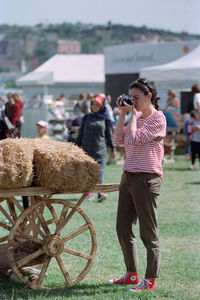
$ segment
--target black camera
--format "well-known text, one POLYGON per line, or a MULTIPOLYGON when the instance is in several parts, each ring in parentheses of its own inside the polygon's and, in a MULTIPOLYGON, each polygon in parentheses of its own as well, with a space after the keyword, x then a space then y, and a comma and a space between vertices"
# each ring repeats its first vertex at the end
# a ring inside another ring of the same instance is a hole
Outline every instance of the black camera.
POLYGON ((133 98, 131 96, 125 95, 123 98, 119 99, 118 104, 120 106, 125 106, 124 103, 125 102, 129 105, 133 105, 132 102, 133 98))

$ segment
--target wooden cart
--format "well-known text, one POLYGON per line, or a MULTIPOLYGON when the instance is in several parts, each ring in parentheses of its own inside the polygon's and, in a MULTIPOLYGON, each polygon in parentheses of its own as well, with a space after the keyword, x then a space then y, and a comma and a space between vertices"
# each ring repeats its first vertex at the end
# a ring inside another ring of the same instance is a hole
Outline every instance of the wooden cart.
MULTIPOLYGON (((61 194, 83 194, 75 204, 71 201, 55 198, 55 193, 47 189, 40 187, 29 187, 13 190, 0 190, 0 226, 1 230, 0 241, 0 274, 6 273, 10 268, 15 276, 32 289, 45 289, 62 287, 74 285, 82 280, 89 271, 93 263, 97 249, 97 241, 95 228, 92 222, 85 212, 79 207, 87 196, 88 191, 65 192, 61 194), (16 196, 30 196, 30 207, 24 210, 21 202, 16 199, 16 196), (36 271, 32 275, 30 266, 36 266, 36 271)), ((102 185, 95 185, 89 192, 113 192, 118 190, 119 184, 106 184, 102 185)))

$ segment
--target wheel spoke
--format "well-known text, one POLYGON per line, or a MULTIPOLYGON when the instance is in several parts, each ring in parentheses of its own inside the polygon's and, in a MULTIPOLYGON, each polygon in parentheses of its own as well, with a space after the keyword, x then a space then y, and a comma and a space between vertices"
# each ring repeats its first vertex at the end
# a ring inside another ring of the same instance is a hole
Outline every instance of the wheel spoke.
POLYGON ((11 198, 7 198, 7 203, 10 213, 10 214, 16 222, 17 219, 17 216, 14 204, 13 203, 11 198))
POLYGON ((74 214, 77 210, 77 209, 81 204, 87 196, 88 194, 89 193, 85 193, 81 196, 80 200, 79 200, 74 208, 72 208, 71 212, 69 214, 63 222, 61 227, 60 231, 64 228, 74 214))
POLYGON ((44 231, 48 237, 50 234, 50 232, 45 220, 44 219, 44 218, 41 211, 37 211, 37 215, 44 230, 44 231))
POLYGON ((92 255, 80 252, 70 249, 66 247, 62 250, 65 252, 69 254, 70 254, 83 258, 88 260, 92 259, 92 255))
POLYGON ((42 269, 38 278, 37 283, 38 286, 42 286, 41 285, 46 275, 46 272, 48 267, 51 260, 51 259, 50 255, 49 257, 46 257, 46 259, 44 263, 43 264, 42 269))
POLYGON ((60 218, 57 225, 55 233, 57 235, 59 235, 62 229, 64 228, 65 224, 65 218, 69 209, 69 206, 64 206, 61 213, 60 218))
POLYGON ((15 240, 23 242, 23 241, 32 240, 30 241, 35 242, 42 245, 43 244, 43 240, 40 239, 36 237, 34 237, 26 233, 22 230, 19 227, 19 230, 15 236, 15 240))
POLYGON ((86 224, 82 226, 76 230, 69 234, 63 238, 62 238, 64 242, 68 241, 73 238, 77 236, 87 230, 89 230, 87 229, 91 226, 88 224, 86 224))
POLYGON ((9 221, 13 226, 15 223, 15 222, 6 211, 0 204, 0 210, 9 221))
MULTIPOLYGON (((24 210, 23 208, 15 198, 16 197, 12 197, 11 199, 12 199, 13 204, 15 204, 15 205, 20 211, 21 212, 25 211, 24 210)), ((11 198, 6 198, 9 200, 11 198)))
POLYGON ((21 268, 21 267, 26 265, 29 262, 36 258, 45 253, 45 252, 43 249, 39 249, 39 250, 27 256, 16 262, 16 266, 19 268, 21 268))
MULTIPOLYGON (((39 234, 43 239, 45 238, 45 234, 43 233, 39 227, 40 226, 35 223, 35 218, 33 217, 31 218, 28 214, 26 217, 27 219, 31 224, 33 228, 32 227, 33 232, 39 234)), ((36 236, 35 234, 34 236, 36 236)))
POLYGON ((0 201, 0 203, 8 199, 6 198, 2 198, 1 196, 0 201))
POLYGON ((53 217, 53 218, 54 219, 50 220, 47 221, 49 222, 53 220, 55 220, 56 225, 58 222, 58 216, 56 212, 56 211, 52 205, 48 203, 47 206, 51 212, 53 217))
POLYGON ((68 272, 67 271, 63 262, 60 256, 57 256, 56 259, 63 274, 65 278, 67 283, 69 284, 67 285, 72 285, 72 281, 70 277, 68 272))
POLYGON ((6 224, 5 224, 1 222, 0 223, 0 227, 4 227, 3 228, 10 231, 11 229, 11 227, 6 224))
POLYGON ((2 238, 0 238, 0 243, 1 243, 8 240, 9 235, 6 236, 2 238))

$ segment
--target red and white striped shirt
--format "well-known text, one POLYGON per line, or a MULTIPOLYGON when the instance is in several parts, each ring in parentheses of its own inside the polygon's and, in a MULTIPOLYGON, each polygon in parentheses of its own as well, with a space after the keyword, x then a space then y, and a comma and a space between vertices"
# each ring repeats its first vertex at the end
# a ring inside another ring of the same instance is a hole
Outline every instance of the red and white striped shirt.
POLYGON ((164 138, 166 134, 166 119, 164 115, 161 111, 156 111, 155 113, 145 118, 143 118, 141 113, 138 113, 137 118, 137 130, 134 132, 129 132, 127 127, 125 127, 122 133, 114 135, 114 143, 117 145, 124 144, 126 156, 124 165, 122 170, 135 173, 139 172, 146 173, 155 173, 162 177, 163 177, 162 160, 163 160, 164 152, 163 139, 159 141, 154 140, 158 137, 164 138))

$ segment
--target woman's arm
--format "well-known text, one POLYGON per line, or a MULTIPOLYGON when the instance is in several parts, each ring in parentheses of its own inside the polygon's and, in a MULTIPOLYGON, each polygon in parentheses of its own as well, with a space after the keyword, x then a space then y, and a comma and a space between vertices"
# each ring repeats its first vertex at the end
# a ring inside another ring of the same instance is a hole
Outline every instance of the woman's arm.
POLYGON ((135 130, 135 121, 133 118, 132 125, 128 124, 131 126, 132 130, 129 130, 129 134, 126 135, 125 139, 125 143, 128 145, 142 145, 146 144, 155 140, 159 137, 159 138, 163 138, 166 134, 166 120, 163 114, 158 117, 157 115, 156 117, 151 119, 148 123, 144 125, 140 128, 135 130))
POLYGON ((118 118, 115 130, 115 134, 119 134, 118 135, 123 133, 124 127, 124 122, 127 112, 126 110, 120 109, 120 111, 119 118, 118 118))
POLYGON ((115 146, 113 140, 111 129, 110 125, 110 121, 106 120, 105 121, 105 132, 106 142, 107 146, 112 150, 113 153, 115 150, 115 146))
POLYGON ((82 121, 79 131, 78 136, 75 142, 75 144, 81 147, 82 143, 83 136, 85 123, 87 119, 87 116, 89 115, 85 115, 82 119, 82 121))

